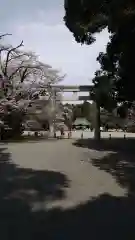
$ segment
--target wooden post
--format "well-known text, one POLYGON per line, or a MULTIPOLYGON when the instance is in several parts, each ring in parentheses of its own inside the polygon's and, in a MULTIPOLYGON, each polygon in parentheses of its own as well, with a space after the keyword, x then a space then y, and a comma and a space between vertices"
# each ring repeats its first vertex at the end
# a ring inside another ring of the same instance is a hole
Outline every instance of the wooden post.
POLYGON ((96 140, 100 140, 101 136, 100 131, 100 106, 96 101, 95 104, 95 126, 94 139, 96 140))
POLYGON ((34 134, 35 134, 35 137, 38 137, 38 132, 36 130, 34 134))
POLYGON ((55 131, 54 134, 54 138, 58 137, 57 136, 55 131))

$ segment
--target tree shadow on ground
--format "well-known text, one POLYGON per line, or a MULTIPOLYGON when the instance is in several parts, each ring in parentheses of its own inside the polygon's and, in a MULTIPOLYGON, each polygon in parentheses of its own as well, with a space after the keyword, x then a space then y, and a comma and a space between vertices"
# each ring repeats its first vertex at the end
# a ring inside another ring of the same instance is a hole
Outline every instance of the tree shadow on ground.
POLYGON ((47 217, 45 220, 45 212, 35 214, 36 224, 34 236, 35 236, 34 240, 38 235, 42 240, 44 235, 46 237, 45 239, 63 239, 67 240, 74 239, 80 239, 78 240, 86 239, 99 240, 97 239, 112 240, 118 240, 123 239, 125 240, 130 239, 134 239, 135 235, 134 226, 135 211, 133 199, 121 197, 115 197, 107 194, 103 194, 93 199, 72 209, 62 210, 58 209, 52 210, 47 213, 47 217))
POLYGON ((98 167, 99 169, 107 172, 111 174, 121 186, 127 190, 127 196, 131 195, 135 196, 135 139, 122 139, 114 138, 110 140, 108 139, 102 139, 101 141, 97 141, 93 139, 84 139, 78 140, 74 143, 73 144, 78 147, 89 148, 87 149, 93 150, 97 150, 98 152, 97 157, 95 157, 91 155, 90 160, 94 166, 98 167))
POLYGON ((1 141, 4 143, 32 143, 43 142, 47 141, 47 142, 49 141, 51 142, 54 141, 52 142, 57 141, 59 140, 57 138, 42 136, 37 136, 39 137, 33 136, 21 136, 17 138, 11 138, 1 141))
MULTIPOLYGON (((1 229, 0 235, 1 235, 0 239, 8 239, 7 236, 10 237, 10 232, 18 232, 21 227, 29 225, 28 221, 30 216, 30 209, 39 209, 44 207, 46 202, 58 200, 62 199, 66 197, 65 192, 65 188, 69 187, 69 182, 67 178, 63 173, 45 170, 44 171, 40 170, 35 170, 26 168, 22 168, 13 163, 11 158, 11 154, 7 152, 7 149, 0 147, 0 231, 1 229)), ((26 239, 18 235, 19 237, 14 239, 26 239)))
POLYGON ((93 139, 89 138, 91 139, 78 139, 72 144, 75 145, 77 147, 81 147, 85 148, 92 149, 100 151, 111 151, 118 152, 120 151, 125 153, 126 152, 133 154, 135 153, 135 138, 121 139, 123 138, 114 138, 110 139, 104 138, 99 141, 97 141, 93 139))
POLYGON ((0 156, 0 239, 5 240, 13 239, 14 240, 34 240, 39 239, 54 240, 91 239, 93 240, 102 239, 106 240, 135 239, 134 223, 135 215, 134 199, 133 196, 123 197, 116 197, 106 194, 100 195, 90 200, 71 209, 63 209, 57 208, 48 210, 47 208, 41 209, 35 209, 33 212, 32 205, 33 202, 46 202, 52 199, 61 199, 65 197, 64 190, 65 187, 69 187, 69 183, 66 176, 61 173, 48 171, 38 171, 30 169, 24 169, 12 163, 11 157, 9 153, 5 153, 6 149, 2 148, 0 156))

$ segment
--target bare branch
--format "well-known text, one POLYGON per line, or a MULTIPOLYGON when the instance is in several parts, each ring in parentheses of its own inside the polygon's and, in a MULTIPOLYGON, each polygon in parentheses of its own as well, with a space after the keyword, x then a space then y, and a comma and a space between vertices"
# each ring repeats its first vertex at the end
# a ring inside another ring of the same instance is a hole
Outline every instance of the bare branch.
POLYGON ((0 35, 0 39, 1 39, 6 36, 11 36, 12 34, 7 33, 5 34, 0 35))
POLYGON ((25 68, 21 76, 21 80, 20 78, 21 84, 23 82, 26 77, 29 73, 28 72, 28 68, 25 68))
POLYGON ((7 68, 9 60, 10 53, 15 51, 17 49, 21 47, 22 45, 23 47, 23 41, 21 41, 21 43, 17 46, 13 48, 10 49, 7 54, 6 59, 5 68, 4 73, 6 77, 7 75, 7 68))
POLYGON ((9 80, 13 79, 14 76, 19 70, 20 69, 25 67, 20 65, 17 69, 16 67, 16 70, 9 76, 8 77, 9 80))

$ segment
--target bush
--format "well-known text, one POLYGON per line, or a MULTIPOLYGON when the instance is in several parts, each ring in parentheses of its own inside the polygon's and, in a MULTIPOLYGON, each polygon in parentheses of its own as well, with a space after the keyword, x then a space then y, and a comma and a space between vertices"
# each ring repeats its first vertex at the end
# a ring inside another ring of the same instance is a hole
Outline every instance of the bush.
POLYGON ((133 125, 128 127, 127 128, 127 132, 135 133, 135 125, 133 125))
POLYGON ((21 136, 24 130, 23 126, 22 122, 23 123, 25 117, 25 113, 22 109, 16 108, 11 107, 13 106, 7 106, 7 111, 4 112, 2 117, 3 123, 4 121, 4 126, 1 128, 2 132, 1 134, 3 139, 12 138, 13 138, 21 136))

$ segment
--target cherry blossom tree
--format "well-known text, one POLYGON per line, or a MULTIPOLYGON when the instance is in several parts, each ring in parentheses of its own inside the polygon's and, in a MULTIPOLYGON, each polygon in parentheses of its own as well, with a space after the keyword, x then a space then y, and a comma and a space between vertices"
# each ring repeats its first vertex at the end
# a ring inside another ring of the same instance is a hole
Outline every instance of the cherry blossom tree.
MULTIPOLYGON (((23 116, 25 115, 24 113, 28 113, 28 111, 30 104, 36 106, 36 101, 41 99, 48 102, 48 106, 50 106, 45 109, 42 105, 42 115, 46 115, 50 119, 54 118, 54 115, 56 111, 56 107, 60 102, 60 98, 58 102, 59 93, 55 91, 55 97, 54 94, 54 88, 51 87, 51 85, 63 80, 64 76, 61 76, 59 71, 54 69, 49 65, 39 61, 38 56, 34 53, 29 51, 25 51, 23 45, 23 40, 20 44, 15 47, 11 45, 7 45, 2 42, 0 45, 0 109, 1 115, 7 114, 11 114, 13 109, 19 112, 19 114, 23 112, 23 116), (57 99, 57 104, 54 104, 54 98, 57 99)), ((0 36, 0 41, 5 35, 0 36)), ((33 110, 36 112, 36 109, 33 110)))

